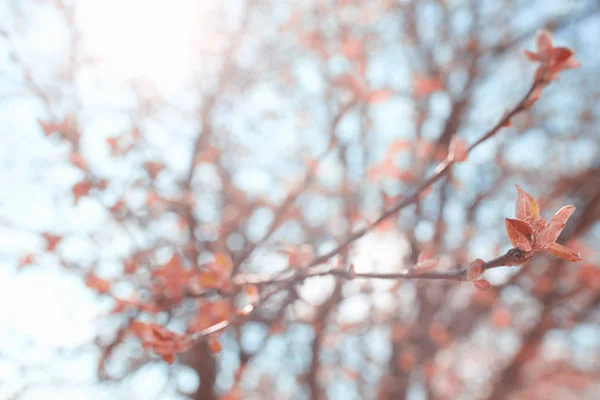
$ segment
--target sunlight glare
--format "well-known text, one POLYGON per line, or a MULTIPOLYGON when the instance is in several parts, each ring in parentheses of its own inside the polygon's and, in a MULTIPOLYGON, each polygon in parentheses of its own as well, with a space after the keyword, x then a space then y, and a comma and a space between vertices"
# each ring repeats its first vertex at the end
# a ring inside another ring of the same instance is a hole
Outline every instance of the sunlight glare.
POLYGON ((78 9, 78 21, 87 49, 92 57, 110 65, 116 73, 131 77, 142 77, 156 82, 177 84, 185 80, 192 71, 193 38, 196 33, 195 28, 198 18, 197 0, 85 0, 80 3, 78 9))

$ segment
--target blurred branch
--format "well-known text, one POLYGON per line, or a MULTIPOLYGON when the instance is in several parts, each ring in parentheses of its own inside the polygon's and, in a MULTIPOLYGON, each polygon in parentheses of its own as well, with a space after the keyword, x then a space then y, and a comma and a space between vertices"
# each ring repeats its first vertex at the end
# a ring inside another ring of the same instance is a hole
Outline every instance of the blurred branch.
MULTIPOLYGON (((362 237, 385 221, 386 219, 395 215, 402 209, 416 202, 428 188, 446 175, 455 162, 450 159, 446 159, 434 170, 433 175, 420 185, 414 193, 386 211, 372 223, 350 235, 343 243, 332 250, 314 259, 309 265, 310 267, 327 262, 332 257, 343 251, 353 242, 362 237)), ((541 88, 539 82, 534 82, 527 93, 512 110, 505 114, 496 125, 484 134, 474 143, 468 148, 467 152, 469 153, 482 143, 494 136, 511 118, 523 111, 529 106, 530 99, 533 93, 541 88)))

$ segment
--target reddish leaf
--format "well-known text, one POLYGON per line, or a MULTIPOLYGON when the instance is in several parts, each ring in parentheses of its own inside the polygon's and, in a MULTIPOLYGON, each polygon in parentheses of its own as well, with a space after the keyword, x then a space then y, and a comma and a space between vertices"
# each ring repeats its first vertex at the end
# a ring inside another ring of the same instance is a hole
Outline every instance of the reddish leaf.
POLYGON ((559 226, 564 226, 571 215, 575 210, 575 206, 571 205, 567 206, 564 206, 560 209, 557 212, 550 221, 550 224, 553 224, 559 226))
POLYGON ((203 289, 212 288, 221 288, 222 284, 221 274, 215 271, 209 270, 211 271, 201 271, 195 278, 193 282, 203 289))
POLYGON ((387 209, 398 203, 402 198, 402 194, 398 194, 394 196, 390 196, 384 191, 382 191, 383 205, 383 209, 387 209))
POLYGON ((536 32, 536 48, 538 52, 544 55, 549 55, 553 48, 552 37, 551 33, 548 31, 543 29, 536 32))
POLYGON ((79 153, 73 153, 70 158, 70 161, 72 165, 76 166, 76 167, 84 170, 87 168, 87 164, 83 156, 79 153))
POLYGON ((218 271, 219 271, 223 274, 229 274, 233 265, 233 262, 231 258, 227 253, 221 252, 215 252, 214 257, 215 260, 214 264, 217 270, 218 271))
POLYGON ((133 274, 137 269, 137 263, 133 260, 125 260, 124 263, 124 272, 127 274, 133 274))
POLYGON ((553 217, 550 221, 547 226, 539 235, 537 242, 538 246, 545 246, 550 243, 555 242, 564 228, 567 221, 570 216, 575 210, 574 206, 571 205, 562 207, 553 217))
POLYGON ((463 162, 467 160, 468 154, 468 147, 466 141, 463 139, 459 138, 455 135, 451 139, 449 147, 449 158, 456 162, 463 162))
POLYGON ((480 290, 486 290, 490 289, 491 285, 487 280, 476 280, 472 282, 476 288, 480 290))
POLYGON ((174 353, 168 353, 166 354, 162 354, 161 356, 163 360, 169 364, 173 364, 176 358, 176 357, 174 353))
POLYGON ((245 287, 244 291, 247 297, 249 302, 253 304, 257 303, 259 299, 259 294, 258 287, 255 285, 249 285, 245 287))
POLYGON ((151 340, 153 333, 153 325, 155 324, 141 322, 137 321, 133 321, 129 326, 129 331, 134 335, 141 341, 145 342, 151 340))
POLYGON ((524 53, 526 57, 529 61, 536 62, 540 62, 544 59, 537 53, 535 53, 528 50, 523 50, 524 53))
POLYGON ((148 162, 144 163, 144 167, 147 172, 152 179, 155 179, 160 172, 165 168, 163 164, 155 162, 148 162))
POLYGON ((392 90, 388 89, 379 89, 381 90, 376 90, 371 92, 367 97, 367 102, 371 104, 378 103, 382 102, 388 99, 392 96, 394 92, 392 90))
POLYGON ((566 261, 576 262, 582 259, 579 252, 573 250, 563 246, 554 242, 549 244, 545 247, 545 251, 549 253, 566 261))
POLYGON ((395 140, 388 145, 385 157, 387 159, 391 159, 395 157, 398 153, 405 150, 410 149, 410 142, 406 140, 395 140))
POLYGON ((542 218, 539 219, 535 221, 531 224, 533 229, 534 235, 540 232, 546 228, 548 224, 547 223, 546 219, 542 217, 542 218))
POLYGON ((107 179, 100 179, 95 182, 95 186, 99 189, 101 190, 105 190, 108 186, 109 183, 107 179))
POLYGON ((483 270, 485 262, 481 259, 476 259, 469 264, 469 268, 467 272, 467 279, 471 281, 476 280, 483 273, 484 269, 483 270))
POLYGON ((109 281, 102 279, 98 277, 94 274, 91 273, 87 275, 85 282, 86 286, 94 290, 100 294, 104 294, 110 291, 111 285, 109 281))
POLYGON ((75 203, 77 203, 80 197, 88 195, 89 192, 92 186, 90 182, 84 181, 80 181, 73 186, 72 191, 73 194, 75 198, 75 203))
POLYGON ((214 354, 217 353, 219 353, 221 351, 222 347, 219 341, 215 338, 211 336, 208 339, 208 343, 209 351, 214 354))
POLYGON ((539 219, 539 207, 537 203, 534 198, 523 190, 521 188, 519 185, 516 185, 517 191, 517 197, 515 207, 515 217, 520 220, 530 223, 530 224, 539 219))
POLYGON ((343 371, 347 378, 351 380, 356 380, 360 377, 360 373, 357 371, 352 369, 346 368, 344 368, 343 371))
POLYGON ((527 223, 521 220, 505 218, 505 223, 507 235, 512 245, 526 251, 530 251, 532 247, 532 243, 531 242, 533 230, 531 226, 527 223))
POLYGON ((169 341, 174 340, 177 338, 177 334, 173 332, 167 330, 162 327, 155 324, 155 325, 152 326, 152 334, 156 340, 163 341, 169 341))
POLYGON ((46 241, 46 249, 51 252, 54 251, 57 245, 60 241, 62 239, 61 236, 55 235, 48 233, 44 233, 43 236, 46 241))
POLYGON ((502 327, 506 327, 511 325, 511 316, 509 312, 505 309, 495 309, 491 316, 491 321, 495 326, 502 327))
POLYGON ((43 132, 45 136, 50 136, 53 132, 57 130, 57 129, 60 125, 55 124, 53 123, 49 123, 38 119, 38 123, 42 129, 43 132))
POLYGON ((345 56, 350 60, 356 59, 363 55, 364 49, 362 40, 347 36, 344 40, 342 44, 342 51, 345 56))
POLYGON ((289 247, 287 251, 288 257, 288 262, 291 267, 295 268, 304 267, 309 264, 314 256, 314 251, 311 245, 307 244, 303 244, 297 248, 295 247, 289 247))
POLYGON ((35 256, 32 254, 27 254, 21 258, 18 264, 18 268, 20 269, 26 267, 24 266, 31 265, 35 260, 35 256))
MULTIPOLYGON (((566 69, 576 68, 581 64, 574 59, 574 54, 571 49, 564 47, 554 47, 552 43, 552 39, 551 35, 548 31, 542 30, 536 34, 536 52, 525 51, 526 57, 531 61, 542 63, 536 72, 535 77, 536 81, 546 84, 555 79, 559 72, 566 69)), ((539 96, 539 90, 533 98, 524 106, 529 107, 539 96)), ((540 91, 546 85, 537 85, 540 91)))
POLYGON ((168 263, 153 272, 153 276, 155 279, 155 283, 154 288, 155 292, 160 293, 177 301, 181 301, 183 293, 186 290, 189 280, 197 274, 194 271, 183 268, 181 264, 181 260, 178 254, 174 253, 172 257, 168 263))
POLYGON ((552 54, 554 61, 558 63, 563 63, 574 55, 573 51, 567 48, 563 47, 557 47, 559 48, 554 48, 552 54))
POLYGON ((51 122, 45 122, 41 120, 38 120, 38 124, 39 124, 43 131, 45 136, 50 136, 53 132, 58 132, 62 137, 71 141, 78 139, 79 134, 77 130, 75 117, 72 115, 67 115, 62 121, 57 123, 51 122))
POLYGON ((112 153, 114 154, 117 150, 118 142, 118 138, 114 137, 104 139, 110 148, 112 153))
POLYGON ((413 82, 413 90, 416 96, 424 96, 444 88, 444 83, 441 79, 436 77, 432 78, 428 78, 416 77, 413 82))

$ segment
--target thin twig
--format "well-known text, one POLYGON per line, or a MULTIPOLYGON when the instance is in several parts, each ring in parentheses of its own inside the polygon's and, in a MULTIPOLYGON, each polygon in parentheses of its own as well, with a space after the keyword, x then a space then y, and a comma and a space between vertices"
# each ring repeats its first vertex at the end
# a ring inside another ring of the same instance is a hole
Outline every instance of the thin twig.
MULTIPOLYGON (((466 281, 468 268, 467 267, 458 270, 437 272, 433 271, 429 272, 417 273, 410 271, 399 273, 377 273, 373 272, 357 273, 350 275, 348 271, 340 269, 331 269, 323 271, 291 274, 291 276, 282 277, 266 277, 263 275, 241 275, 237 276, 234 282, 237 285, 263 285, 276 283, 291 282, 297 283, 308 278, 320 276, 337 276, 349 279, 355 279, 359 278, 396 280, 407 279, 413 280, 417 279, 466 281)), ((528 260, 528 257, 526 252, 518 248, 512 248, 504 254, 484 263, 483 271, 499 267, 519 265, 528 260)))

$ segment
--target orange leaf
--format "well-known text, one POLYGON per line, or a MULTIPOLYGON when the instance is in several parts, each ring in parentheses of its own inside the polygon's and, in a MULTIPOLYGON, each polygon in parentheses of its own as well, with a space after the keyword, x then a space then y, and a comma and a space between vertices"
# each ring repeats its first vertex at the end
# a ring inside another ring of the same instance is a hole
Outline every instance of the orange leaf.
POLYGON ((496 326, 501 327, 505 327, 510 326, 511 322, 511 317, 510 312, 505 309, 500 309, 502 308, 494 310, 494 311, 491 316, 491 322, 496 326))
POLYGON ((345 56, 350 60, 358 58, 364 53, 364 48, 362 40, 352 37, 348 37, 343 40, 342 46, 342 51, 345 56))
POLYGON ((258 287, 255 285, 249 285, 245 287, 245 293, 247 297, 249 302, 253 304, 259 301, 259 294, 258 287))
POLYGON ((211 353, 216 354, 214 353, 218 353, 221 351, 222 347, 218 340, 215 338, 211 336, 208 339, 208 346, 211 353))
POLYGON ((57 245, 60 241, 61 240, 61 236, 51 234, 47 233, 44 233, 43 236, 46 241, 46 249, 51 252, 54 251, 57 245))
POLYGON ((444 88, 444 83, 441 79, 436 77, 432 78, 427 78, 415 77, 413 84, 413 89, 414 93, 418 96, 424 96, 444 88))
POLYGON ((176 358, 174 353, 169 353, 165 354, 162 354, 161 356, 163 360, 169 364, 173 364, 176 358))
POLYGON ((83 156, 79 153, 73 153, 70 158, 71 164, 79 168, 84 170, 87 168, 87 164, 83 156))
POLYGON ((196 279, 196 283, 202 288, 219 288, 222 286, 221 281, 221 275, 214 271, 203 271, 198 274, 196 279))
POLYGON ((395 140, 388 145, 385 157, 387 159, 391 159, 395 157, 399 152, 406 150, 410 148, 410 142, 406 140, 395 140))
POLYGON ((134 335, 141 341, 147 341, 151 339, 153 334, 153 324, 136 321, 133 321, 129 326, 129 331, 134 335))
POLYGON ((186 288, 191 278, 196 275, 195 271, 183 268, 181 264, 181 260, 178 253, 174 253, 169 262, 157 270, 153 271, 152 275, 155 280, 154 290, 157 292, 161 292, 165 295, 177 301, 182 300, 182 295, 186 288))
POLYGON ((75 202, 77 203, 78 199, 83 196, 86 196, 89 192, 92 186, 89 182, 85 181, 80 181, 73 186, 72 191, 73 194, 75 198, 75 202))
POLYGON ((573 51, 568 48, 564 47, 558 47, 553 49, 552 54, 553 59, 558 63, 563 63, 571 57, 574 55, 573 51))
POLYGON ((486 290, 490 289, 491 285, 487 280, 476 280, 472 282, 476 288, 480 290, 486 290))
POLYGON ((565 206, 560 209, 557 212, 550 221, 545 229, 540 233, 538 241, 538 245, 543 246, 556 241, 560 234, 564 228, 569 217, 575 210, 575 206, 569 205, 571 206, 565 206))
POLYGON ((483 260, 481 259, 476 259, 469 264, 469 268, 467 272, 467 279, 471 281, 477 279, 483 272, 484 264, 485 264, 483 260))
POLYGON ((539 207, 537 203, 534 198, 523 190, 521 188, 518 184, 516 187, 518 192, 515 207, 515 218, 532 224, 531 223, 539 219, 539 207))
POLYGON ((230 257, 227 253, 221 252, 217 252, 214 254, 215 264, 217 268, 217 269, 223 273, 229 273, 233 265, 233 263, 230 257))
POLYGON ((23 257, 22 257, 20 261, 19 260, 18 268, 22 268, 33 263, 35 260, 35 256, 32 254, 28 254, 23 257))
POLYGON ((160 172, 165 168, 163 164, 155 162, 149 161, 144 164, 144 168, 153 180, 154 179, 155 179, 160 172))
POLYGON ((543 60, 541 56, 537 53, 532 52, 528 50, 523 50, 523 52, 528 60, 534 62, 540 62, 543 60))
POLYGON ((393 91, 389 89, 381 89, 379 90, 375 90, 368 94, 367 98, 367 102, 371 104, 382 102, 386 100, 392 96, 393 95, 393 91))
POLYGON ((38 123, 42 129, 45 136, 49 136, 61 126, 53 123, 49 123, 38 119, 38 123))
POLYGON ((572 213, 576 210, 575 206, 571 205, 567 206, 565 206, 558 210, 549 223, 552 224, 560 225, 564 226, 572 213))
POLYGON ((546 219, 543 217, 535 221, 531 224, 532 226, 534 235, 543 230, 546 229, 547 225, 548 225, 546 219))
POLYGON ((110 282, 106 280, 100 278, 93 274, 88 274, 85 281, 86 286, 94 290, 100 294, 106 294, 110 289, 110 282))
POLYGON ((135 261, 133 260, 125 260, 124 263, 124 272, 127 274, 132 274, 136 271, 137 267, 137 265, 135 261))
POLYGON ((467 160, 468 153, 468 149, 467 144, 465 140, 457 137, 458 136, 453 136, 450 142, 449 149, 449 158, 456 162, 462 162, 467 160))
POLYGON ((545 251, 549 253, 566 261, 576 262, 582 259, 579 252, 573 250, 563 246, 554 242, 549 244, 545 247, 545 251))
POLYGON ((512 245, 526 251, 530 251, 532 246, 531 242, 533 230, 531 226, 527 223, 523 221, 516 219, 512 219, 506 218, 505 223, 507 235, 512 245))

